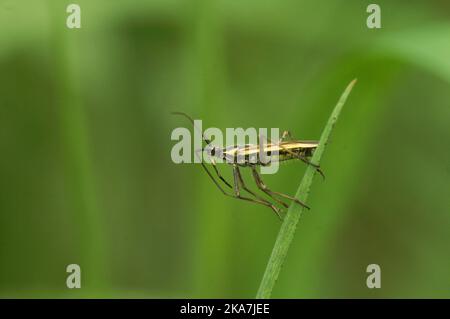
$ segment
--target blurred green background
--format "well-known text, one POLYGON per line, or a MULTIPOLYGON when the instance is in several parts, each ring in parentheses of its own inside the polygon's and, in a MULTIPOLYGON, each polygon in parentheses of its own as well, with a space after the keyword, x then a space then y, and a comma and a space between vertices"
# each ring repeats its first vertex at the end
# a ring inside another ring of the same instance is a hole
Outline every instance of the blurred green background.
MULTIPOLYGON (((204 121, 204 127, 276 127, 290 130, 296 138, 318 139, 332 109, 345 86, 355 77, 359 79, 337 124, 321 165, 328 179, 315 178, 309 203, 312 209, 301 218, 295 239, 272 296, 277 298, 378 297, 450 297, 450 3, 446 1, 376 1, 381 7, 382 29, 368 29, 366 25, 368 1, 144 0, 79 0, 83 28, 71 30, 65 27, 67 1, 35 1, 1 0, 0 7, 0 297, 142 297, 146 298, 221 297, 254 297, 281 223, 269 209, 223 197, 197 164, 174 165, 170 157, 172 128, 190 125, 185 119, 169 115, 172 110, 184 111, 204 121), (82 270, 82 289, 66 289, 66 265, 78 263, 82 270), (366 267, 373 262, 382 268, 382 289, 366 288, 366 267)), ((272 189, 294 195, 305 168, 301 162, 282 166, 277 175, 263 176, 272 189)), ((230 168, 222 165, 222 172, 230 179, 230 168)))

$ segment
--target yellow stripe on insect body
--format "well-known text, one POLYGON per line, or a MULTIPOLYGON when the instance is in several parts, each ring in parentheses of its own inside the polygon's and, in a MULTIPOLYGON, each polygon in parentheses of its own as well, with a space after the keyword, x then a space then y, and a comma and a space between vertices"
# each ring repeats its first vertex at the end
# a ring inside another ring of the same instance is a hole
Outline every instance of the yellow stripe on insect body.
MULTIPOLYGON (((274 152, 278 151, 280 154, 284 151, 289 150, 293 152, 305 149, 314 149, 318 146, 318 141, 291 141, 287 142, 284 142, 277 144, 272 143, 264 145, 264 151, 266 154, 270 152, 274 152)), ((228 147, 223 150, 223 154, 234 156, 241 155, 248 155, 261 152, 259 145, 246 145, 244 146, 236 146, 228 147)))
MULTIPOLYGON (((267 163, 275 161, 284 161, 296 158, 299 156, 310 157, 313 151, 318 145, 318 141, 303 141, 299 140, 297 141, 286 141, 278 144, 274 143, 265 144, 263 147, 263 156, 268 156, 269 158, 267 163)), ((246 164, 250 163, 257 164, 261 164, 260 153, 260 145, 248 144, 247 145, 237 146, 236 145, 227 147, 221 151, 228 162, 246 164)))

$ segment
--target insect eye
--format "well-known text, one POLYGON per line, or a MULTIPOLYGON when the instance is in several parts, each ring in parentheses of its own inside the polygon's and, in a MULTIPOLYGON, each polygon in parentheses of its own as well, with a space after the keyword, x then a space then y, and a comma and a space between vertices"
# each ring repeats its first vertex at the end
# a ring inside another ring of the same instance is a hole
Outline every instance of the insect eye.
POLYGON ((216 151, 215 148, 212 148, 211 151, 211 155, 214 156, 215 156, 216 151))

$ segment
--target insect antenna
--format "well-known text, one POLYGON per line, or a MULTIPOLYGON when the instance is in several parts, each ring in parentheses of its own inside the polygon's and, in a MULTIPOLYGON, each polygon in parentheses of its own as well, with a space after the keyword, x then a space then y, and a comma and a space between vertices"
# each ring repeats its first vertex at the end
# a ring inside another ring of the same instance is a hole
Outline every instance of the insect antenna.
POLYGON ((206 143, 208 145, 212 142, 208 138, 207 139, 201 130, 195 124, 194 120, 190 116, 183 112, 171 112, 171 114, 176 115, 180 115, 186 117, 192 124, 195 129, 201 134, 202 138, 206 143))

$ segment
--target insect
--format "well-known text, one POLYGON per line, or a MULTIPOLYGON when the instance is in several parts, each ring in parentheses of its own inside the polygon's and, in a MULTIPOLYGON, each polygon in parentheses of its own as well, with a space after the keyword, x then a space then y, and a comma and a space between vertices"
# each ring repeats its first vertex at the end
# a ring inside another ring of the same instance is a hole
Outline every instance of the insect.
POLYGON ((296 198, 286 194, 271 190, 263 181, 257 170, 257 166, 265 166, 269 163, 262 161, 258 154, 265 154, 270 155, 274 153, 278 155, 269 160, 284 161, 298 159, 316 168, 317 172, 324 176, 319 166, 309 161, 318 145, 318 141, 306 140, 293 140, 289 131, 284 131, 279 142, 274 142, 268 139, 269 143, 265 143, 240 145, 234 145, 223 148, 215 147, 211 142, 195 124, 194 120, 188 115, 182 112, 173 112, 172 114, 184 116, 191 122, 195 129, 199 130, 203 140, 207 145, 201 149, 194 152, 198 157, 200 152, 206 151, 213 169, 216 176, 212 174, 203 161, 200 162, 204 170, 218 188, 224 195, 238 199, 251 202, 265 206, 273 210, 281 220, 282 209, 260 196, 248 188, 242 177, 240 169, 246 167, 250 168, 252 173, 253 178, 258 189, 267 195, 280 205, 286 208, 290 207, 283 199, 291 200, 304 207, 309 209, 309 207, 296 198), (233 172, 233 184, 230 184, 220 173, 217 167, 217 159, 223 160, 228 164, 232 166, 233 172), (241 190, 243 190, 251 196, 243 196, 241 190), (226 191, 225 187, 230 188, 232 193, 226 191))

